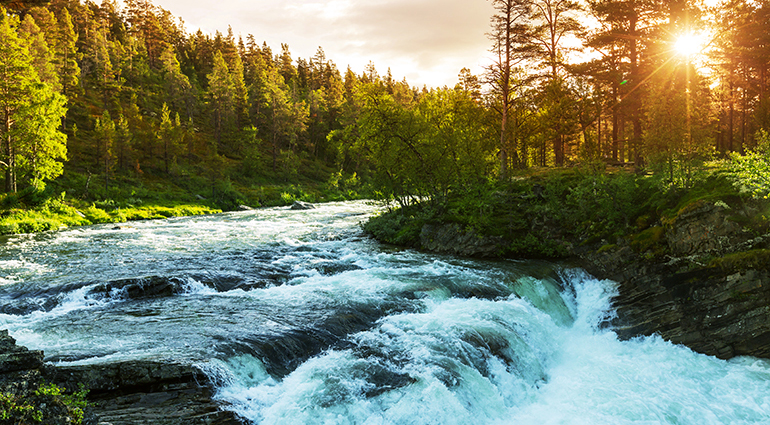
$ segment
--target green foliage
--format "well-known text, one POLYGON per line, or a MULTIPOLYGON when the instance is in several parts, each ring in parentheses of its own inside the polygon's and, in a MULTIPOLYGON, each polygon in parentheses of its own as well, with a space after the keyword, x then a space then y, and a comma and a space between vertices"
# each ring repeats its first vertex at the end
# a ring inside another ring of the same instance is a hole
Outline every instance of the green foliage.
POLYGON ((218 208, 227 211, 232 211, 237 209, 241 205, 247 203, 243 194, 242 194, 236 189, 234 187, 232 183, 229 179, 225 179, 216 182, 214 186, 214 196, 213 201, 218 208))
POLYGON ((763 130, 758 133, 759 144, 756 150, 751 151, 744 155, 737 153, 732 153, 727 163, 728 175, 740 192, 756 199, 768 199, 770 196, 770 133, 763 130))
POLYGON ((364 224, 364 230, 380 241, 401 246, 418 247, 420 243, 420 231, 431 215, 417 208, 413 207, 412 208, 400 209, 387 212, 371 219, 364 224))
POLYGON ((89 392, 81 385, 79 390, 69 394, 65 393, 63 389, 57 385, 43 383, 30 395, 18 395, 10 393, 0 393, 0 423, 5 424, 22 425, 38 423, 45 424, 52 420, 54 415, 60 420, 65 417, 69 418, 69 423, 76 425, 82 424, 87 403, 86 397, 89 392))

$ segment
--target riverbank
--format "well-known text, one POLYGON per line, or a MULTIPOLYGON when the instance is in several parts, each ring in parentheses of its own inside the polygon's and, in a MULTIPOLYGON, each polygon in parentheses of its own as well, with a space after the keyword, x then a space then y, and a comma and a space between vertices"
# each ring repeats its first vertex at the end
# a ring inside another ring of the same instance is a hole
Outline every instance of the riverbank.
POLYGON ((441 206, 418 206, 389 212, 369 222, 365 228, 379 240, 425 250, 473 257, 512 258, 553 258, 572 262, 598 277, 617 281, 619 294, 612 300, 618 313, 613 325, 622 338, 656 334, 672 342, 686 345, 696 351, 723 358, 745 355, 770 358, 770 326, 764 318, 770 310, 770 235, 768 230, 769 202, 739 192, 728 174, 716 171, 691 188, 662 191, 651 178, 625 172, 593 174, 576 169, 519 179, 511 184, 449 201, 441 206))
POLYGON ((325 182, 305 181, 305 185, 273 182, 250 186, 223 181, 210 187, 190 186, 164 178, 146 178, 141 181, 128 181, 107 191, 103 189, 83 189, 88 185, 77 178, 62 179, 52 183, 44 190, 29 188, 15 194, 0 194, 0 235, 32 233, 103 223, 125 223, 130 221, 213 214, 230 211, 272 206, 287 206, 299 201, 312 203, 359 199, 367 193, 355 176, 346 177, 338 172, 325 182))

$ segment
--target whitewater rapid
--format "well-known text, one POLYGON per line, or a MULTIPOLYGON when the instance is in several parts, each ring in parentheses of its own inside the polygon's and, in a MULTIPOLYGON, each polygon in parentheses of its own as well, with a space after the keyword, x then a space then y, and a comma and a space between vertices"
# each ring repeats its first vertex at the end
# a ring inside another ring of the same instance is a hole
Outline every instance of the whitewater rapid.
POLYGON ((380 245, 363 234, 359 225, 380 208, 365 202, 329 203, 307 212, 276 208, 208 216, 132 223, 128 229, 105 225, 0 239, 0 322, 22 346, 44 350, 48 361, 64 364, 86 364, 132 359, 162 359, 193 362, 215 382, 217 399, 253 424, 770 424, 770 361, 747 357, 724 361, 651 337, 620 342, 607 323, 614 313, 611 304, 616 285, 559 264, 524 261, 479 261, 427 254, 380 245))

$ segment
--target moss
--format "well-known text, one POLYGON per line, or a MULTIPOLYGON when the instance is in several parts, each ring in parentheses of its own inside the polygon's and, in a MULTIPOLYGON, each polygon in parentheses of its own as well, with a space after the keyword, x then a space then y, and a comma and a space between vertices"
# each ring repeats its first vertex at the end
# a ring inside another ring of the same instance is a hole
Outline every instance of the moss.
POLYGON ((631 248, 640 253, 647 251, 656 245, 662 240, 664 233, 664 228, 660 226, 656 226, 645 230, 632 237, 630 244, 631 248))
POLYGON ((615 244, 605 244, 598 249, 597 252, 599 254, 606 252, 611 251, 617 248, 617 245, 615 244))
POLYGON ((770 250, 766 249, 759 249, 736 253, 713 259, 708 265, 712 267, 717 267, 727 271, 753 269, 766 269, 770 268, 770 250))

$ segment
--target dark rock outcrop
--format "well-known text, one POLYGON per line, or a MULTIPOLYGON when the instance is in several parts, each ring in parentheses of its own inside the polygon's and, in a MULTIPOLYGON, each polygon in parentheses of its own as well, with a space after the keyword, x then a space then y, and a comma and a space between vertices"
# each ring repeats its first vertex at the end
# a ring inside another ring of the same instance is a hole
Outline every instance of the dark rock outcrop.
MULTIPOLYGON (((9 403, 4 405, 3 411, 4 415, 2 423, 30 423, 35 415, 40 415, 46 425, 68 425, 76 423, 74 411, 63 399, 60 395, 36 392, 46 382, 50 382, 49 378, 45 373, 45 365, 43 361, 43 352, 16 345, 15 339, 10 336, 7 330, 1 330, 0 335, 0 393, 9 398, 9 403)), ((89 424, 96 424, 92 416, 86 415, 84 423, 89 424)))
POLYGON ((41 369, 43 365, 43 352, 39 351, 29 350, 25 347, 16 345, 16 341, 9 334, 7 330, 2 330, 0 333, 0 392, 14 394, 18 395, 23 394, 38 386, 41 379, 41 369))
POLYGON ((96 365, 58 366, 44 363, 44 353, 18 346, 6 329, 0 332, 0 392, 12 395, 33 405, 35 409, 43 415, 43 423, 53 425, 74 423, 72 416, 63 404, 34 395, 36 390, 45 382, 56 384, 70 392, 78 391, 82 383, 88 391, 88 404, 84 423, 96 425, 132 425, 141 424, 164 425, 239 425, 243 423, 234 413, 223 410, 219 404, 212 399, 212 390, 202 372, 192 365, 155 361, 129 361, 96 365))
POLYGON ((581 255, 581 265, 594 275, 609 278, 619 283, 618 294, 613 301, 617 312, 617 318, 614 323, 618 335, 625 338, 643 335, 657 334, 674 343, 686 345, 696 351, 726 359, 741 355, 770 358, 770 321, 766 320, 770 312, 770 263, 763 260, 770 257, 763 249, 767 247, 767 237, 756 237, 730 218, 743 213, 728 210, 725 206, 706 203, 698 203, 683 211, 667 226, 664 239, 670 255, 657 259, 647 259, 627 246, 619 247, 600 254, 586 252, 581 255))
POLYGON ((140 424, 165 425, 237 425, 242 423, 234 413, 223 410, 212 398, 212 388, 204 384, 208 379, 193 365, 153 361, 132 360, 123 362, 89 365, 54 367, 50 365, 47 369, 47 374, 51 380, 69 389, 76 388, 81 382, 90 390, 88 398, 91 405, 91 413, 98 418, 99 424, 121 425, 140 424))

